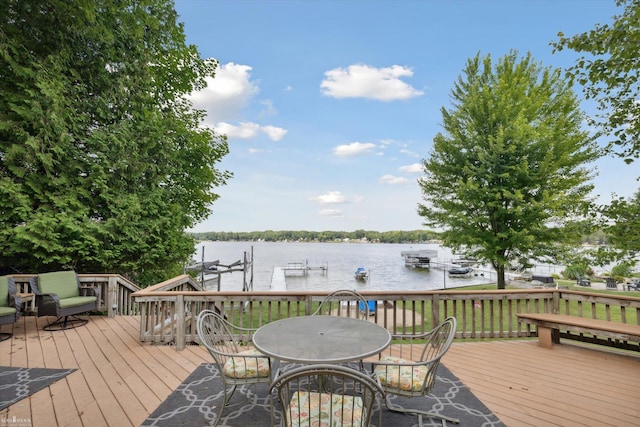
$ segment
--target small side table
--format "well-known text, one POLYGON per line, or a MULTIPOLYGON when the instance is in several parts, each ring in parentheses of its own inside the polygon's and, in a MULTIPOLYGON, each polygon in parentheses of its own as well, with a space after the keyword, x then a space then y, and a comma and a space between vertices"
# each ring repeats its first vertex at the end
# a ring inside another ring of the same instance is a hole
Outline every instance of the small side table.
MULTIPOLYGON (((23 304, 26 303, 30 303, 30 307, 29 311, 33 313, 34 311, 35 313, 35 294, 33 293, 17 293, 16 296, 20 297, 23 304)), ((25 310, 27 305, 25 304, 25 310)))

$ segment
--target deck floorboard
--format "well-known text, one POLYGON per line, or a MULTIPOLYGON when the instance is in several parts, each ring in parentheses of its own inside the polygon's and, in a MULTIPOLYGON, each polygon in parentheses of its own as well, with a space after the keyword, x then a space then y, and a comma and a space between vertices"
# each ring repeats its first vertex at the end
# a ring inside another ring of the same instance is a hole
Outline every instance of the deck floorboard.
MULTIPOLYGON (((168 345, 143 344, 139 342, 139 317, 122 316, 111 319, 99 316, 90 316, 87 326, 65 331, 49 332, 42 330, 48 319, 25 316, 15 325, 13 338, 0 343, 0 365, 18 367, 74 368, 78 371, 0 412, 0 421, 14 417, 30 421, 33 427, 68 426, 88 427, 101 426, 139 426, 149 415, 199 364, 211 361, 209 354, 201 346, 188 346, 181 352, 168 345)), ((442 361, 490 409, 508 426, 635 426, 640 418, 640 408, 637 404, 637 386, 640 382, 640 354, 564 343, 549 349, 539 347, 536 340, 455 342, 442 361)))

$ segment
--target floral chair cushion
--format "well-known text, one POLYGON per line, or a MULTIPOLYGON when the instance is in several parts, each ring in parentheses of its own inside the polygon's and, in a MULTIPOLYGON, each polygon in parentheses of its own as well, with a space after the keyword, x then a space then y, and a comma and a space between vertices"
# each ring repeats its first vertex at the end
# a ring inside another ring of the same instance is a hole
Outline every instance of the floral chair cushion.
POLYGON ((364 411, 362 398, 357 396, 312 392, 300 391, 294 393, 288 407, 290 422, 288 427, 305 427, 309 426, 318 427, 361 427, 364 425, 363 416, 364 411))
POLYGON ((269 377, 270 373, 270 368, 269 359, 257 350, 253 349, 240 352, 235 356, 228 359, 224 365, 224 375, 231 378, 241 379, 242 378, 258 378, 269 377))
MULTIPOLYGON (((381 385, 387 387, 405 391, 421 392, 429 369, 425 365, 410 366, 376 365, 375 372, 380 381, 381 385)), ((381 362, 390 363, 416 363, 413 361, 397 357, 385 356, 380 359, 381 362)))

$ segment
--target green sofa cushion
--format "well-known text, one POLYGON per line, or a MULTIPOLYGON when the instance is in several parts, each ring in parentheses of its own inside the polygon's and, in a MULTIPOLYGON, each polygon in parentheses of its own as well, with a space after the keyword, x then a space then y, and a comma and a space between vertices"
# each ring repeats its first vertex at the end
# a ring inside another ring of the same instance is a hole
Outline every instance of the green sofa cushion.
POLYGON ((56 294, 61 300, 67 298, 78 297, 79 293, 77 277, 75 271, 60 271, 56 272, 44 273, 38 275, 38 287, 43 294, 56 294))
POLYGON ((7 276, 1 276, 0 279, 0 307, 4 307, 8 306, 8 291, 9 287, 8 278, 7 276))
POLYGON ((0 306, 0 317, 4 316, 11 315, 15 314, 17 310, 15 309, 17 308, 13 307, 0 306))
POLYGON ((97 298, 94 296, 80 296, 78 297, 73 297, 62 299, 60 301, 60 308, 66 308, 83 305, 89 303, 95 302, 97 298))

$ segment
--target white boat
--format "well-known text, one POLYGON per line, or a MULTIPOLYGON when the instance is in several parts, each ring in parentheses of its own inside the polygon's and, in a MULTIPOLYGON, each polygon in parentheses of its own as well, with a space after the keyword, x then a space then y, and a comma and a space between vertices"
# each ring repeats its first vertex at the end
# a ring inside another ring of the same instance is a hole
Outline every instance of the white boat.
POLYGON ((415 268, 428 269, 431 267, 431 260, 437 258, 438 254, 437 250, 424 249, 420 250, 401 251, 401 255, 405 260, 405 267, 415 268))
POLYGON ((357 268, 354 274, 354 275, 357 280, 367 280, 368 278, 368 272, 364 267, 360 267, 358 268, 357 268))

